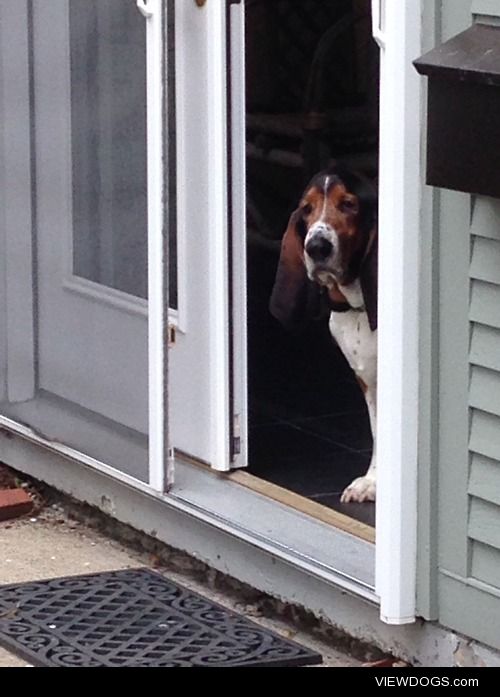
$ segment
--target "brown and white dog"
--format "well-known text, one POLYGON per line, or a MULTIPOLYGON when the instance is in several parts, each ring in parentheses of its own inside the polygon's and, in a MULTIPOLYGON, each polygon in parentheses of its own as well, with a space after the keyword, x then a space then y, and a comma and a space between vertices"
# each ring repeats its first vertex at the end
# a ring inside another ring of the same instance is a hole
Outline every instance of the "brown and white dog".
POLYGON ((375 190, 367 180, 338 164, 314 177, 303 194, 298 207, 292 214, 282 242, 280 259, 270 302, 270 311, 286 328, 293 328, 302 324, 305 316, 313 312, 317 313, 320 302, 326 303, 330 312, 329 329, 353 370, 364 393, 368 409, 373 439, 373 454, 369 468, 365 475, 354 480, 344 491, 341 498, 342 502, 374 501, 376 490, 376 442, 377 328, 377 258, 378 254, 377 233, 377 199, 375 190))

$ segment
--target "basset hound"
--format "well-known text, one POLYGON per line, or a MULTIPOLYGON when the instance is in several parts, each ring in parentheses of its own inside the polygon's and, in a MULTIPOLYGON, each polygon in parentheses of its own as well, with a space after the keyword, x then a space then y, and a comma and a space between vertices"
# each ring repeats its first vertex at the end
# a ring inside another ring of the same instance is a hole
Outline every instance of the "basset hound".
POLYGON ((270 311, 286 328, 293 329, 301 325, 308 315, 319 313, 322 302, 329 311, 329 329, 354 372, 363 391, 368 409, 373 439, 373 452, 371 463, 365 476, 357 478, 344 490, 341 499, 343 503, 374 501, 376 490, 376 396, 377 374, 377 276, 378 272, 377 207, 377 194, 369 181, 339 164, 313 177, 303 194, 298 207, 292 214, 282 241, 280 258, 270 302, 270 311))

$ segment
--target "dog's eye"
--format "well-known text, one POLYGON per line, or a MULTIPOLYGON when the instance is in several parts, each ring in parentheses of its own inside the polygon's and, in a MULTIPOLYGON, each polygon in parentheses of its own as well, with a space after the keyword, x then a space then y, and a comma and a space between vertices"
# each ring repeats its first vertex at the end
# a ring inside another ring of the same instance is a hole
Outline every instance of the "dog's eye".
POLYGON ((307 226, 305 222, 301 217, 298 221, 296 228, 299 236, 302 240, 304 240, 307 234, 307 226))
POLYGON ((309 215, 312 211, 312 205, 310 204, 306 204, 302 206, 301 210, 303 215, 309 215))
POLYGON ((357 204, 355 200, 349 199, 344 199, 339 205, 340 210, 345 213, 348 214, 355 214, 357 211, 357 204))

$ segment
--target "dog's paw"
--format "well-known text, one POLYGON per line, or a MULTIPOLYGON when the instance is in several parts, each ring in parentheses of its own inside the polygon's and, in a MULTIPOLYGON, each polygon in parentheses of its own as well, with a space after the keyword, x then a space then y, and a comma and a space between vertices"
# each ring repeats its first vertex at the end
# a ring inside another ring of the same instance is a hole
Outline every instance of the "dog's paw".
POLYGON ((373 477, 364 476, 356 479, 345 489, 341 497, 341 502, 344 503, 356 502, 361 503, 371 501, 375 501, 376 495, 376 481, 373 477))

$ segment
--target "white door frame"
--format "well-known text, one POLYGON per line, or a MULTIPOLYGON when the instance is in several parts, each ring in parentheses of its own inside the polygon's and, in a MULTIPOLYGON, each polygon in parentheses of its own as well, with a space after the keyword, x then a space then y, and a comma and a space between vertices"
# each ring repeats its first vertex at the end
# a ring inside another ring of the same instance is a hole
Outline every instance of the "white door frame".
MULTIPOLYGON (((381 48, 381 114, 379 184, 379 337, 377 454, 378 468, 376 570, 376 585, 381 604, 381 619, 388 624, 405 624, 415 621, 416 596, 418 395, 419 357, 418 353, 419 295, 419 249, 421 182, 421 85, 411 62, 421 53, 422 0, 373 0, 374 35, 381 48)), ((209 34, 208 56, 209 107, 208 111, 209 161, 211 169, 210 224, 225 229, 224 218, 227 202, 226 106, 224 48, 224 2, 205 4, 209 34)), ((227 374, 228 346, 224 330, 227 320, 227 290, 225 283, 227 252, 211 260, 218 267, 213 288, 214 362, 211 366, 212 378, 219 387, 216 414, 228 413, 227 396, 222 381, 227 374)), ((214 453, 220 469, 227 469, 227 446, 229 435, 226 422, 215 425, 214 453)))
MULTIPOLYGON (((377 447, 378 472, 376 554, 376 586, 381 605, 381 619, 388 624, 414 623, 416 602, 418 395, 419 357, 418 353, 419 295, 419 250, 421 183, 421 85, 411 62, 421 54, 422 0, 372 0, 375 37, 381 48, 381 112, 379 184, 379 319, 378 414, 377 447)), ((210 224, 225 229, 224 218, 227 202, 227 155, 225 71, 224 50, 225 2, 211 2, 204 6, 210 39, 207 50, 209 162, 211 169, 210 224)), ((219 387, 215 414, 228 413, 227 394, 221 382, 227 374, 228 346, 224 329, 227 325, 226 248, 219 247, 211 262, 218 267, 212 291, 214 361, 210 367, 212 378, 219 387)), ((228 430, 227 421, 214 425, 214 455, 217 468, 227 469, 228 430)), ((242 12, 243 4, 234 6, 242 12)))
POLYGON ((417 473, 419 384, 419 260, 421 181, 421 84, 411 62, 421 54, 422 0, 372 0, 375 35, 381 49, 379 204, 379 283, 377 477, 376 538, 376 589, 381 602, 381 619, 388 624, 405 624, 415 621, 416 597, 417 518, 417 473))

